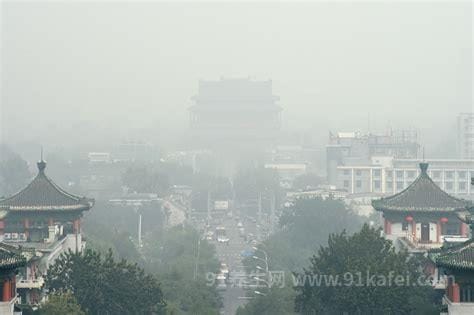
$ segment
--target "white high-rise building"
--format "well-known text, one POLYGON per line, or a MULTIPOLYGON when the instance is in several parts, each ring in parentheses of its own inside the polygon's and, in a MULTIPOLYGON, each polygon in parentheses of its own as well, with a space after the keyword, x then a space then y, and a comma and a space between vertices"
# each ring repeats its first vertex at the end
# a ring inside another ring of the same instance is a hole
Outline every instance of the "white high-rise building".
POLYGON ((458 154, 461 159, 474 159, 474 113, 460 113, 457 118, 457 148, 458 154))

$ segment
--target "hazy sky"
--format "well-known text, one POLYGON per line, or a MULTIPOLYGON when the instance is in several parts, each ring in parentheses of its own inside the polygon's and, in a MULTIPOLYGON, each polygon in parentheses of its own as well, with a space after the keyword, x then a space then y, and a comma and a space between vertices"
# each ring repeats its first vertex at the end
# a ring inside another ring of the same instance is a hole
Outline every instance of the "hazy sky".
POLYGON ((188 128, 187 107, 192 106, 191 97, 196 94, 199 79, 213 80, 222 77, 248 77, 273 80, 274 94, 280 96, 285 129, 310 129, 325 139, 329 130, 366 129, 369 115, 372 129, 382 131, 390 124, 394 127, 418 127, 427 139, 438 139, 455 126, 455 116, 460 112, 472 111, 472 9, 469 1, 373 2, 350 1, 344 2, 223 3, 211 2, 115 2, 111 1, 77 2, 58 1, 39 3, 3 1, 1 20, 2 101, 1 108, 3 137, 9 140, 41 139, 45 142, 62 140, 51 136, 57 131, 63 139, 94 138, 102 135, 75 133, 78 124, 86 122, 100 126, 109 133, 127 134, 129 126, 149 128, 161 133, 188 128))

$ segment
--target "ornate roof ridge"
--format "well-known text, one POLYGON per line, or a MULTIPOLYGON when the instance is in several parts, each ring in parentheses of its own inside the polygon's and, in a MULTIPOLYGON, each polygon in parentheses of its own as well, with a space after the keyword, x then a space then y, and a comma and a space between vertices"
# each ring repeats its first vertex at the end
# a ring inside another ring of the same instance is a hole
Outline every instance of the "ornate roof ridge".
POLYGON ((42 160, 38 163, 38 173, 28 185, 16 193, 9 197, 0 200, 0 209, 13 210, 54 210, 69 209, 67 210, 85 209, 90 208, 94 200, 72 194, 64 190, 45 174, 44 170, 47 163, 42 160), (51 202, 40 200, 42 196, 44 198, 49 197, 56 200, 51 202), (31 199, 31 195, 39 198, 37 200, 28 200, 28 196, 31 199))
POLYGON ((451 211, 464 209, 471 204, 468 200, 457 198, 451 195, 439 187, 430 177, 427 172, 428 163, 420 163, 421 173, 410 185, 401 191, 391 196, 372 201, 373 207, 377 210, 394 210, 398 211, 402 210, 413 211, 437 211, 438 209, 441 211, 451 211), (433 195, 437 195, 437 201, 444 204, 437 205, 432 203, 435 201, 433 197, 425 203, 415 200, 412 200, 413 205, 406 199, 411 197, 413 199, 413 196, 409 196, 409 194, 418 194, 420 198, 423 193, 433 196, 433 195), (416 190, 420 190, 420 192, 416 192, 416 190), (415 203, 419 203, 419 205, 415 205, 415 203), (400 206, 395 204, 400 203, 400 206))
POLYGON ((450 247, 442 251, 436 259, 436 265, 443 267, 450 268, 465 269, 470 270, 474 270, 474 239, 470 239, 464 243, 450 247))
POLYGON ((7 269, 19 267, 27 265, 26 264, 26 258, 20 254, 18 250, 11 247, 4 243, 0 242, 0 269, 7 269))

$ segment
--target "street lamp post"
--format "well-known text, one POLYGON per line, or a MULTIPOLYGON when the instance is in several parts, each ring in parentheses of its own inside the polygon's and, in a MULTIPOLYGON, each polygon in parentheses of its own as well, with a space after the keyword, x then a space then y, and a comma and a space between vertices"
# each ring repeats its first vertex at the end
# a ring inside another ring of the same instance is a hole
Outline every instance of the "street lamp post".
POLYGON ((254 246, 255 247, 252 247, 253 250, 262 252, 263 253, 265 258, 263 259, 259 257, 255 256, 254 255, 254 259, 259 259, 265 262, 265 268, 267 275, 269 271, 268 262, 268 255, 266 251, 260 248, 258 248, 254 246))

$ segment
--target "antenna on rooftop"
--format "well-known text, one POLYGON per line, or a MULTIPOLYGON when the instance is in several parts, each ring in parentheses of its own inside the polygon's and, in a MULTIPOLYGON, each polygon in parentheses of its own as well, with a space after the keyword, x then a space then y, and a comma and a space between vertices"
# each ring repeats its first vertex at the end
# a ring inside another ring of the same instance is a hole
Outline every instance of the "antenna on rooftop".
POLYGON ((43 146, 41 145, 40 157, 40 161, 43 161, 43 146))

